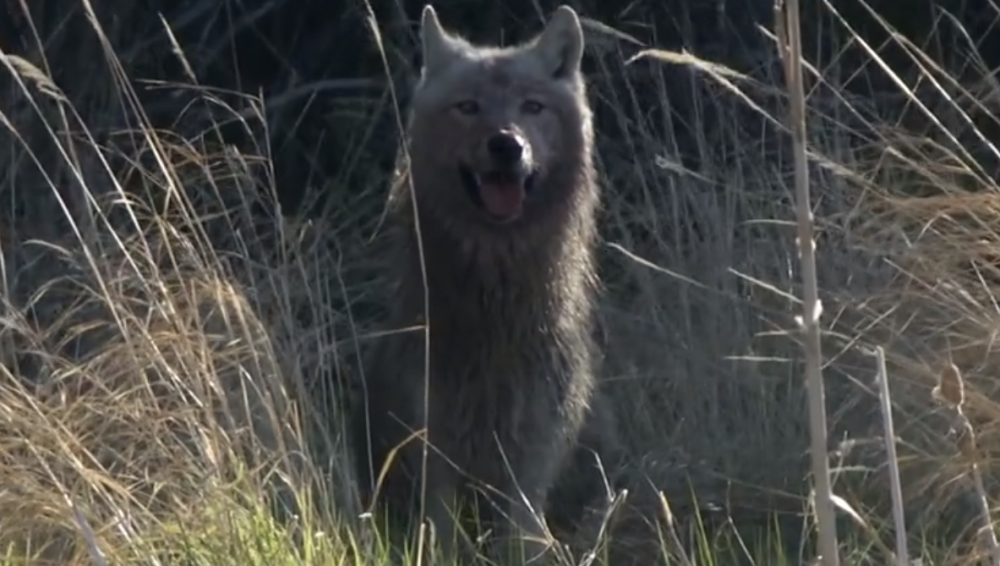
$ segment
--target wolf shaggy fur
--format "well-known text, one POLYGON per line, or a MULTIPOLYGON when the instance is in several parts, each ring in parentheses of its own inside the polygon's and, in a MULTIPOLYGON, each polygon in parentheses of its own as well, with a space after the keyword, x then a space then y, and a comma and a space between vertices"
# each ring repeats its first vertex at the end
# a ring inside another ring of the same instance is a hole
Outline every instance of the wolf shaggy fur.
MULTIPOLYGON (((539 521, 556 478, 565 467, 591 409, 598 416, 588 436, 603 440, 606 403, 590 408, 595 392, 592 328, 596 281, 594 251, 599 190, 592 161, 592 121, 580 68, 584 40, 578 18, 571 8, 559 7, 540 36, 526 44, 509 48, 475 46, 443 30, 432 7, 426 6, 422 17, 423 69, 412 98, 404 149, 389 199, 397 288, 390 329, 427 325, 428 341, 422 331, 397 332, 379 341, 367 364, 364 401, 352 420, 352 441, 364 505, 384 511, 393 531, 408 531, 422 503, 447 554, 457 551, 449 534, 461 523, 449 512, 456 503, 482 503, 484 485, 498 493, 499 514, 479 506, 503 539, 526 532, 535 542, 523 541, 525 554, 545 551, 545 520, 539 521), (425 426, 430 449, 424 469, 421 442, 409 440, 425 426), (377 495, 374 484, 391 459, 377 495), (418 498, 422 483, 426 483, 425 499, 418 498)), ((498 548, 505 563, 523 563, 507 543, 498 548)))

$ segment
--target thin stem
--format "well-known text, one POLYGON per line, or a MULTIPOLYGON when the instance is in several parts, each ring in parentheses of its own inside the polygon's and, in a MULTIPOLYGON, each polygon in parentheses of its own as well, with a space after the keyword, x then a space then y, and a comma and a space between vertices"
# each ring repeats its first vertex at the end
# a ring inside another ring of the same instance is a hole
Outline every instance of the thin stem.
POLYGON ((818 294, 813 218, 811 208, 806 145, 806 108, 803 81, 799 0, 788 0, 785 18, 780 17, 782 0, 778 0, 776 7, 780 53, 784 62, 790 101, 790 114, 793 143, 798 241, 802 272, 804 313, 800 321, 803 334, 810 423, 812 471, 815 487, 815 511, 820 540, 821 561, 824 566, 839 566, 839 559, 834 510, 827 452, 827 435, 819 320, 822 309, 818 294))
POLYGON ((878 367, 877 378, 879 390, 879 395, 884 429, 883 433, 887 456, 895 529, 897 563, 901 566, 909 566, 907 539, 902 492, 896 448, 896 441, 892 413, 892 406, 888 380, 888 375, 884 349, 879 345, 875 350, 878 367))

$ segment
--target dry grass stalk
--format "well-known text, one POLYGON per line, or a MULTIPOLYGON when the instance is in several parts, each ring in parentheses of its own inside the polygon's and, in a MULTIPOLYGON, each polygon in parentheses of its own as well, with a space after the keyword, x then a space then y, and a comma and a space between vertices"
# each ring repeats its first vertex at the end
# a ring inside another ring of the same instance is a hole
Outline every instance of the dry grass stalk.
POLYGON ((954 423, 956 445, 970 472, 979 504, 982 524, 981 530, 989 550, 992 564, 1000 566, 1000 545, 992 525, 989 500, 979 463, 980 457, 977 447, 975 430, 963 410, 965 399, 965 386, 960 370, 952 363, 941 372, 938 384, 932 391, 932 396, 950 410, 954 423))
POLYGON ((684 550, 684 547, 675 527, 674 515, 666 496, 661 490, 659 493, 659 500, 661 505, 666 527, 666 532, 670 537, 670 541, 675 549, 675 555, 681 566, 693 566, 693 563, 684 550))
POLYGON ((892 412, 892 404, 889 387, 888 374, 884 349, 879 346, 875 351, 878 367, 877 378, 879 390, 879 396, 884 428, 883 432, 887 458, 887 468, 889 472, 896 540, 896 563, 901 566, 906 566, 910 564, 907 540, 907 534, 901 482, 896 447, 896 440, 892 412))
POLYGON ((804 314, 799 320, 803 334, 808 395, 811 445, 811 463, 815 489, 815 511, 820 541, 819 548, 824 566, 839 566, 839 555, 827 447, 827 422, 825 406, 819 321, 822 310, 818 289, 814 233, 806 149, 806 105, 803 82, 799 0, 788 0, 786 11, 784 0, 778 0, 775 5, 776 27, 780 57, 783 62, 790 103, 790 116, 793 144, 799 252, 802 272, 804 314))

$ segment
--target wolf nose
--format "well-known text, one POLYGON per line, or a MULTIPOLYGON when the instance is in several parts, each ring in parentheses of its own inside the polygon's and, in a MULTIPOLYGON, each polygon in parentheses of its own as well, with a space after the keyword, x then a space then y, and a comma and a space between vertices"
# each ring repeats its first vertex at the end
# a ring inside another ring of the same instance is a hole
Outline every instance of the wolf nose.
POLYGON ((487 149, 491 157, 499 163, 508 164, 514 164, 521 160, 524 150, 524 146, 519 136, 507 132, 494 135, 487 140, 487 149))

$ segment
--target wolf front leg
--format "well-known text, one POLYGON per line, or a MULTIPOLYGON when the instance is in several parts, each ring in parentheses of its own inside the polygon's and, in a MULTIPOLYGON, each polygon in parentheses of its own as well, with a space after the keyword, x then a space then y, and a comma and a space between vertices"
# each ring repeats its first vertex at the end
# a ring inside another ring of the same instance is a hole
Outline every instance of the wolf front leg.
POLYGON ((424 508, 426 516, 433 528, 436 545, 440 550, 442 560, 444 564, 462 564, 471 563, 475 556, 475 550, 465 537, 460 518, 462 510, 462 492, 460 488, 460 476, 445 459, 439 456, 428 458, 426 488, 424 494, 424 508))
POLYGON ((577 436, 577 441, 561 466, 555 483, 549 492, 546 510, 546 520, 556 537, 570 537, 577 532, 583 518, 592 515, 604 517, 609 512, 613 494, 625 487, 627 479, 624 469, 626 455, 618 429, 617 416, 610 399, 601 392, 593 396, 582 428, 577 436))
POLYGON ((499 537, 496 555, 502 566, 529 564, 538 564, 549 551, 552 543, 544 515, 548 493, 554 482, 563 450, 559 448, 548 450, 534 450, 521 454, 521 464, 510 471, 514 474, 503 489, 505 516, 498 519, 497 529, 499 537), (553 453, 560 456, 553 459, 553 453))
POLYGON ((503 566, 509 566, 525 564, 538 564, 549 551, 551 544, 551 538, 548 533, 543 513, 544 505, 544 497, 529 497, 527 501, 516 499, 512 501, 508 508, 509 521, 504 522, 505 528, 501 528, 501 540, 499 557, 503 566))

